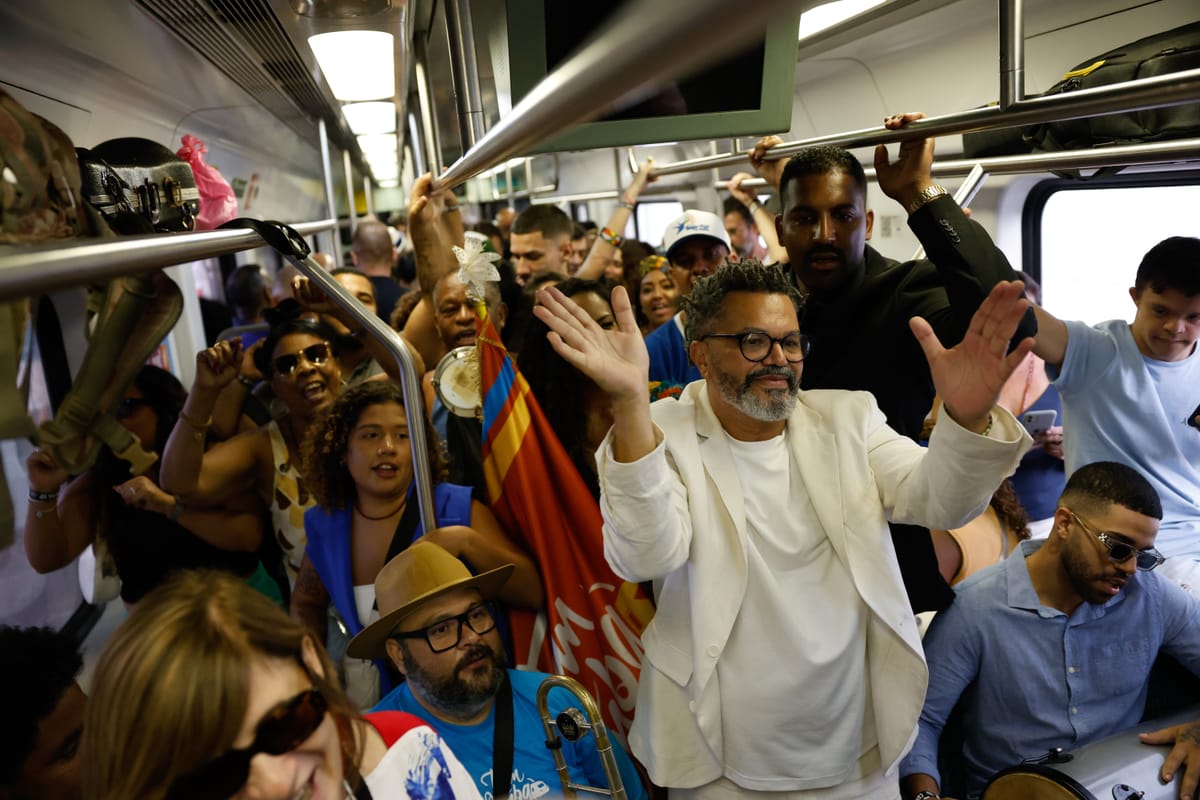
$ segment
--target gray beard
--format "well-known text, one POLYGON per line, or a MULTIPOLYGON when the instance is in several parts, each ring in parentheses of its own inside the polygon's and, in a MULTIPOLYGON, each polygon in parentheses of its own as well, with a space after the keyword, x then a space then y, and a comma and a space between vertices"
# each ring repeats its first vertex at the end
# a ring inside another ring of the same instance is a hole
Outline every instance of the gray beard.
POLYGON ((795 373, 786 368, 764 366, 754 370, 740 383, 730 374, 718 371, 716 375, 718 389, 723 399, 751 418, 759 421, 772 422, 786 420, 793 412, 798 397, 799 385, 795 373), (788 381, 788 390, 772 390, 765 400, 754 393, 752 386, 753 380, 765 374, 785 376, 788 381))

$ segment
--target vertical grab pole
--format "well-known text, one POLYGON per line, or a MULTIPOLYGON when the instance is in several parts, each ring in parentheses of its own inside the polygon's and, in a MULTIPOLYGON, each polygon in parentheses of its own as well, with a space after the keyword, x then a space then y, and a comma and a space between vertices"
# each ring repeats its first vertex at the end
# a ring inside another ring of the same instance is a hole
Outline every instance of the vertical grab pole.
POLYGON ((417 35, 414 42, 414 67, 420 117, 423 126, 426 151, 427 170, 436 176, 441 171, 441 144, 435 108, 432 103, 433 91, 428 65, 428 55, 424 35, 417 35))
POLYGON ((444 4, 446 28, 450 56, 452 84, 456 99, 460 135, 464 152, 472 148, 485 132, 484 125, 482 96, 474 44, 474 38, 470 7, 470 0, 448 0, 444 4))
POLYGON ((340 250, 338 238, 337 211, 334 200, 331 159, 326 123, 325 118, 318 118, 318 127, 324 184, 325 200, 327 211, 327 218, 333 220, 333 225, 329 230, 331 245, 328 251, 334 256, 336 261, 340 263, 340 250))
POLYGON ((1022 0, 998 0, 1000 80, 1000 111, 1007 110, 1011 105, 1024 99, 1024 37, 1022 0))
POLYGON ((350 154, 348 150, 343 151, 343 162, 345 177, 345 187, 346 191, 351 235, 356 231, 358 222, 357 218, 355 198, 353 184, 353 166, 350 154))

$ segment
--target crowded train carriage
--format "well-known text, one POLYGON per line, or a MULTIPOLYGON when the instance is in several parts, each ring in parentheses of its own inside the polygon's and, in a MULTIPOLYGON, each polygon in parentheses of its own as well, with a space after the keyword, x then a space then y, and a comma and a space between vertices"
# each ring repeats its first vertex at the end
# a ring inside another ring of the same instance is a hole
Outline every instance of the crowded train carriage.
POLYGON ((1192 0, 695 0, 569 4, 550 0, 186 0, 16 0, 0 6, 0 467, 0 675, 16 706, 3 725, 0 798, 542 798, 597 791, 618 798, 1083 798, 1194 797, 1200 778, 1200 77, 1200 17, 1192 0))

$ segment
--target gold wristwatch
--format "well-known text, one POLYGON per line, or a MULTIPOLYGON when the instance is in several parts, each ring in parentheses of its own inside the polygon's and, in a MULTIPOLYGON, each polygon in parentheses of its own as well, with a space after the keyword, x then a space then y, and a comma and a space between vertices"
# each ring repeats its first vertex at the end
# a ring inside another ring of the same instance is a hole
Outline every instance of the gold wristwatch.
POLYGON ((937 198, 949 194, 945 188, 937 184, 933 184, 928 187, 919 193, 909 206, 908 211, 910 215, 914 213, 925 205, 937 198))

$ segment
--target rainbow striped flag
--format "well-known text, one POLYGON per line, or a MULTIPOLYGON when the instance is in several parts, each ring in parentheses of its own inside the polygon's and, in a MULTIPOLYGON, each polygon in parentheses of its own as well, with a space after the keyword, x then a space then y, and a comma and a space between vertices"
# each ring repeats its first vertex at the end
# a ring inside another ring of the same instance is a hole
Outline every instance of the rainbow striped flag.
POLYGON ((600 509, 545 418, 525 379, 516 369, 490 319, 480 319, 478 343, 483 404, 483 457, 491 509, 505 528, 539 564, 546 593, 546 607, 543 613, 513 612, 512 625, 517 667, 566 674, 580 681, 595 696, 607 727, 624 742, 632 720, 642 654, 640 636, 653 614, 653 605, 640 586, 620 580, 604 560, 600 509))

